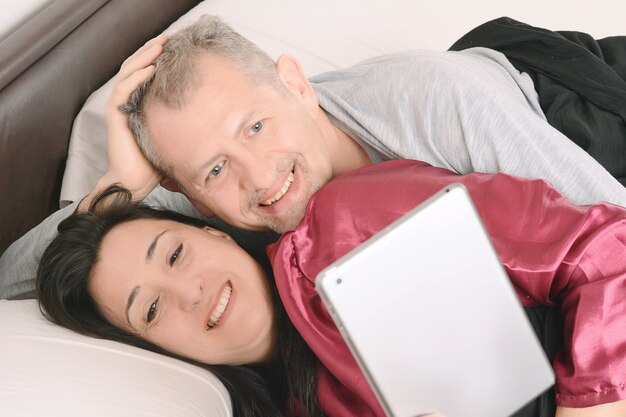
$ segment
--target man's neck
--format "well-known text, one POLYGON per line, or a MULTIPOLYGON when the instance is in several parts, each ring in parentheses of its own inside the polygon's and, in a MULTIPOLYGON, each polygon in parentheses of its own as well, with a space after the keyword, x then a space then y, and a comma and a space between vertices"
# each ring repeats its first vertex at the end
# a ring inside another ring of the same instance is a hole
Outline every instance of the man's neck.
POLYGON ((334 177, 365 166, 372 165, 372 161, 365 149, 354 139, 349 135, 331 122, 324 110, 320 108, 324 125, 323 130, 331 160, 334 177))

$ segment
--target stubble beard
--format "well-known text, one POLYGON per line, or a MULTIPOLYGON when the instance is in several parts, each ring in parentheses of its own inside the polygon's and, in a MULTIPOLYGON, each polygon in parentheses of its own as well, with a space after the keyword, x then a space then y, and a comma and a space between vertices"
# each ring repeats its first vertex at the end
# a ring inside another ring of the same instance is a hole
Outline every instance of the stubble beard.
MULTIPOLYGON (((302 164, 298 164, 299 170, 301 174, 301 182, 306 182, 306 193, 300 198, 295 201, 283 215, 279 217, 275 216, 267 216, 254 210, 254 214, 262 225, 277 233, 281 234, 290 231, 295 230, 304 217, 307 205, 312 195, 324 185, 316 181, 312 181, 309 170, 302 166, 302 164)), ((257 195, 250 196, 250 201, 258 201, 257 195)))
POLYGON ((268 216, 264 216, 257 213, 257 217, 263 225, 277 233, 281 234, 290 231, 295 230, 304 217, 307 205, 310 198, 320 187, 315 188, 310 186, 306 197, 295 201, 289 209, 285 212, 283 216, 278 217, 268 216))

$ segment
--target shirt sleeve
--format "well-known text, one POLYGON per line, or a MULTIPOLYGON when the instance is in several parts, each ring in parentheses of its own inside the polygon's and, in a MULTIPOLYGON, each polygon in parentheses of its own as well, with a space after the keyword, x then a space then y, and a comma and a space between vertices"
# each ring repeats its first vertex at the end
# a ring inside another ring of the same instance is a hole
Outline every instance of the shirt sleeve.
MULTIPOLYGON (((354 77, 340 83, 340 76, 330 87, 341 92, 334 100, 349 110, 350 115, 342 118, 352 121, 352 130, 385 155, 384 159, 397 158, 415 159, 462 174, 474 172, 491 173, 501 172, 521 177, 547 180, 560 192, 576 204, 589 204, 605 201, 626 207, 626 189, 586 152, 548 123, 539 105, 532 81, 526 74, 519 73, 501 53, 484 48, 474 48, 466 51, 441 53, 420 51, 381 58, 368 65, 353 69, 360 83, 355 82, 354 77), (336 85, 352 84, 352 90, 343 91, 336 85)), ((323 106, 331 106, 330 100, 321 100, 323 106)), ((336 110, 336 117, 342 117, 343 113, 336 110)))
MULTIPOLYGON (((512 84, 509 73, 493 71, 490 76, 462 68, 455 82, 440 86, 439 93, 443 103, 433 102, 443 112, 442 105, 457 109, 459 114, 455 118, 462 134, 443 143, 454 144, 454 139, 463 138, 465 142, 449 147, 438 147, 450 160, 459 161, 456 155, 466 149, 468 154, 467 163, 461 163, 453 169, 459 173, 479 172, 488 173, 502 172, 521 177, 547 180, 561 193, 576 204, 589 204, 606 201, 626 207, 626 188, 615 179, 611 174, 586 152, 545 120, 545 115, 534 110, 526 96, 511 91, 506 84, 512 84)), ((439 140, 437 136, 430 136, 435 145, 439 140)), ((445 127, 441 126, 440 130, 445 132, 445 127)))

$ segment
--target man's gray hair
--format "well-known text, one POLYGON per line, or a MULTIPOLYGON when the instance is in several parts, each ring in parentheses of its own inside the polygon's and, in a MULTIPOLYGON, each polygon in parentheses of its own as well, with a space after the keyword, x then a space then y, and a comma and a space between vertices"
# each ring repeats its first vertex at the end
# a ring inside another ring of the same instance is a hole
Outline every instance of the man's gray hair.
POLYGON ((145 109, 148 103, 158 103, 172 109, 180 109, 185 105, 187 93, 197 87, 201 80, 198 59, 204 52, 228 59, 233 63, 245 74, 258 82, 273 85, 280 90, 282 85, 275 69, 275 63, 272 58, 253 43, 235 31, 216 16, 202 15, 198 21, 172 36, 165 45, 162 53, 154 62, 156 69, 153 75, 131 94, 128 102, 119 108, 128 116, 128 124, 140 148, 147 159, 165 176, 171 178, 172 169, 157 151, 149 137, 145 116, 145 109))

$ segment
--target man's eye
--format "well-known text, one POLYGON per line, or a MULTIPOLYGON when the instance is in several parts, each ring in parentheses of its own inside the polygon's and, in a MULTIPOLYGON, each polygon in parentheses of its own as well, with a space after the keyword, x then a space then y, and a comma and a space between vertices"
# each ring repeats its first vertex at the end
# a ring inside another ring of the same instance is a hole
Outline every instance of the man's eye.
POLYGON ((249 132, 251 134, 255 134, 262 130, 263 126, 263 122, 261 121, 259 121, 250 127, 249 132))
POLYGON ((157 297, 157 300, 156 300, 151 304, 147 313, 146 319, 147 323, 148 323, 152 322, 157 312, 157 307, 159 299, 157 297))
POLYGON ((180 256, 182 252, 183 248, 183 244, 179 244, 175 251, 172 254, 169 259, 169 263, 170 267, 174 265, 174 264, 180 256))
POLYGON ((217 164, 216 164, 213 168, 209 173, 208 177, 211 178, 217 177, 220 173, 223 167, 224 163, 225 162, 221 162, 217 164))

